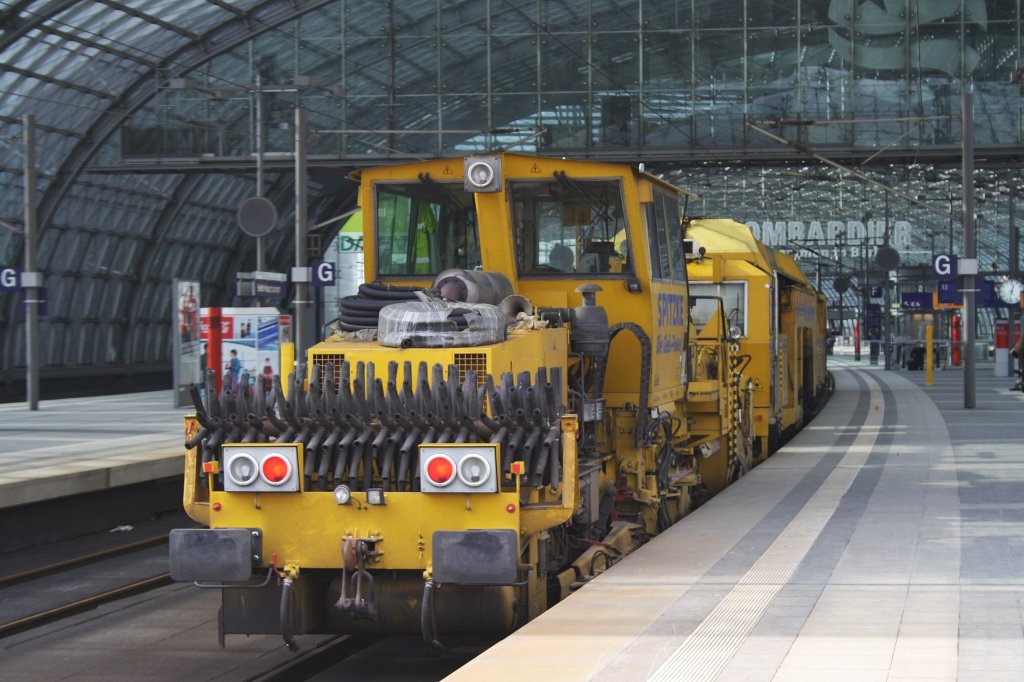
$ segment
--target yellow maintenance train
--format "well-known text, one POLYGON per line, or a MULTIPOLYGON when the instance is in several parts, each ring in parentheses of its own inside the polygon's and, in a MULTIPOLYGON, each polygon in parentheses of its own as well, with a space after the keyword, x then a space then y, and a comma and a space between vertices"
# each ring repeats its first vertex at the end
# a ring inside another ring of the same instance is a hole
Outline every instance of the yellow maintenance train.
POLYGON ((222 589, 221 633, 280 633, 292 648, 299 633, 418 633, 437 647, 445 634, 509 632, 544 611, 750 469, 819 409, 831 388, 825 368, 825 306, 792 260, 757 243, 743 224, 685 219, 681 210, 683 190, 633 167, 502 153, 374 168, 356 174, 364 217, 365 285, 342 301, 338 333, 311 348, 296 374, 217 395, 210 380, 204 397, 195 386, 196 414, 186 419, 185 508, 204 528, 172 532, 170 565, 174 578, 222 589))

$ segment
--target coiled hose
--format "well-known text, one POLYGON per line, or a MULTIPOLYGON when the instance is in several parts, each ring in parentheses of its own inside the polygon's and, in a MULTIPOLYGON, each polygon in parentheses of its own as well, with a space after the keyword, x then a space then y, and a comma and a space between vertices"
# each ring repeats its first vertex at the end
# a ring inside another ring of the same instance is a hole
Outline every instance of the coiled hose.
POLYGON ((423 287, 389 285, 377 283, 359 284, 358 294, 344 297, 339 302, 339 313, 338 322, 340 327, 345 331, 356 331, 364 329, 376 328, 379 323, 379 316, 381 309, 388 305, 404 301, 417 300, 416 292, 421 291, 423 287))

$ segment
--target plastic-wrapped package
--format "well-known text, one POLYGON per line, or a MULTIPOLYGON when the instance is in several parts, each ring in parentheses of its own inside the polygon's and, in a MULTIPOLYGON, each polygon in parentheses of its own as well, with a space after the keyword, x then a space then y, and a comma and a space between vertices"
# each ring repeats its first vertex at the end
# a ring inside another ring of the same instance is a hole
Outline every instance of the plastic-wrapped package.
POLYGON ((378 328, 378 342, 388 347, 425 347, 429 348, 475 346, 499 342, 506 338, 506 322, 503 314, 497 305, 459 302, 415 302, 394 303, 381 310, 378 328))

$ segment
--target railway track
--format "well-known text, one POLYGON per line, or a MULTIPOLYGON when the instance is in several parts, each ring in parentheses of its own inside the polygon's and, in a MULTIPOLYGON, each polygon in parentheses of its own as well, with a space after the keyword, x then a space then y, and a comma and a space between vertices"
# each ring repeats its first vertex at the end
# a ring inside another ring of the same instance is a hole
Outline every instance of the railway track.
POLYGON ((148 680, 172 682, 187 676, 178 659, 181 646, 207 654, 205 671, 218 679, 241 682, 273 682, 354 677, 366 680, 398 679, 422 682, 438 681, 484 649, 490 642, 453 642, 448 651, 439 654, 422 643, 421 637, 333 636, 300 636, 301 649, 295 654, 289 653, 278 635, 230 636, 225 649, 217 647, 216 626, 219 597, 172 581, 167 573, 166 527, 183 522, 146 529, 136 528, 132 534, 146 534, 142 539, 129 541, 106 534, 9 555, 0 564, 12 572, 0 576, 0 650, 5 659, 4 670, 19 678, 51 679, 53 665, 60 665, 62 679, 74 680, 78 676, 132 679, 129 669, 145 669, 148 680), (162 634, 152 639, 146 635, 154 613, 168 613, 157 625, 162 634), (117 657, 97 662, 94 652, 113 642, 117 657), (189 620, 178 629, 179 615, 187 611, 189 620))
POLYGON ((315 647, 298 653, 280 665, 263 674, 248 678, 247 682, 293 682, 297 680, 304 680, 324 671, 365 650, 380 639, 379 637, 340 635, 321 642, 315 647))
MULTIPOLYGON (((138 552, 167 546, 167 533, 136 541, 122 544, 41 565, 0 577, 0 602, 4 607, 0 612, 0 638, 75 614, 124 597, 172 583, 169 572, 165 570, 127 580, 113 587, 95 587, 102 582, 109 582, 104 576, 111 572, 120 559, 135 559, 138 552), (52 580, 73 571, 75 578, 64 582, 82 584, 82 590, 75 592, 63 592, 59 603, 48 602, 47 608, 25 610, 25 602, 34 604, 37 600, 25 597, 40 593, 54 593, 53 589, 45 591, 46 579, 52 580), (96 577, 90 581, 88 574, 89 566, 97 569, 96 577)), ((116 570, 124 570, 118 565, 116 570)))
POLYGON ((139 549, 168 544, 167 534, 162 534, 131 543, 101 550, 38 567, 31 568, 17 573, 0 576, 0 588, 41 577, 60 571, 84 565, 139 549))

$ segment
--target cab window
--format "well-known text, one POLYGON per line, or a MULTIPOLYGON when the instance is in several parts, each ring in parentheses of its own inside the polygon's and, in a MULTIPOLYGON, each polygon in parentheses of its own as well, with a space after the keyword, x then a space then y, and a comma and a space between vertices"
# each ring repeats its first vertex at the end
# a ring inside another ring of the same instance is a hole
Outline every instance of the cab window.
POLYGON ((509 185, 517 265, 520 276, 591 277, 595 275, 619 276, 632 275, 633 269, 629 254, 628 234, 620 181, 572 178, 563 174, 546 181, 511 181, 509 185))
POLYGON ((472 269, 481 265, 478 229, 473 195, 464 191, 461 184, 439 183, 427 179, 418 183, 394 184, 375 184, 376 222, 376 259, 378 275, 393 276, 435 275, 448 268, 472 269))
POLYGON ((719 284, 691 281, 688 288, 691 300, 696 302, 691 311, 695 324, 699 324, 701 328, 707 321, 714 310, 710 301, 705 297, 720 297, 722 301, 730 330, 731 335, 742 337, 747 336, 747 295, 746 282, 723 282, 719 284), (704 302, 700 301, 701 296, 705 298, 704 302), (703 318, 702 322, 698 323, 699 318, 703 318))
POLYGON ((683 282, 687 280, 683 244, 683 235, 680 221, 679 198, 675 195, 656 188, 653 193, 653 201, 646 205, 647 225, 652 252, 652 276, 656 279, 683 282))

